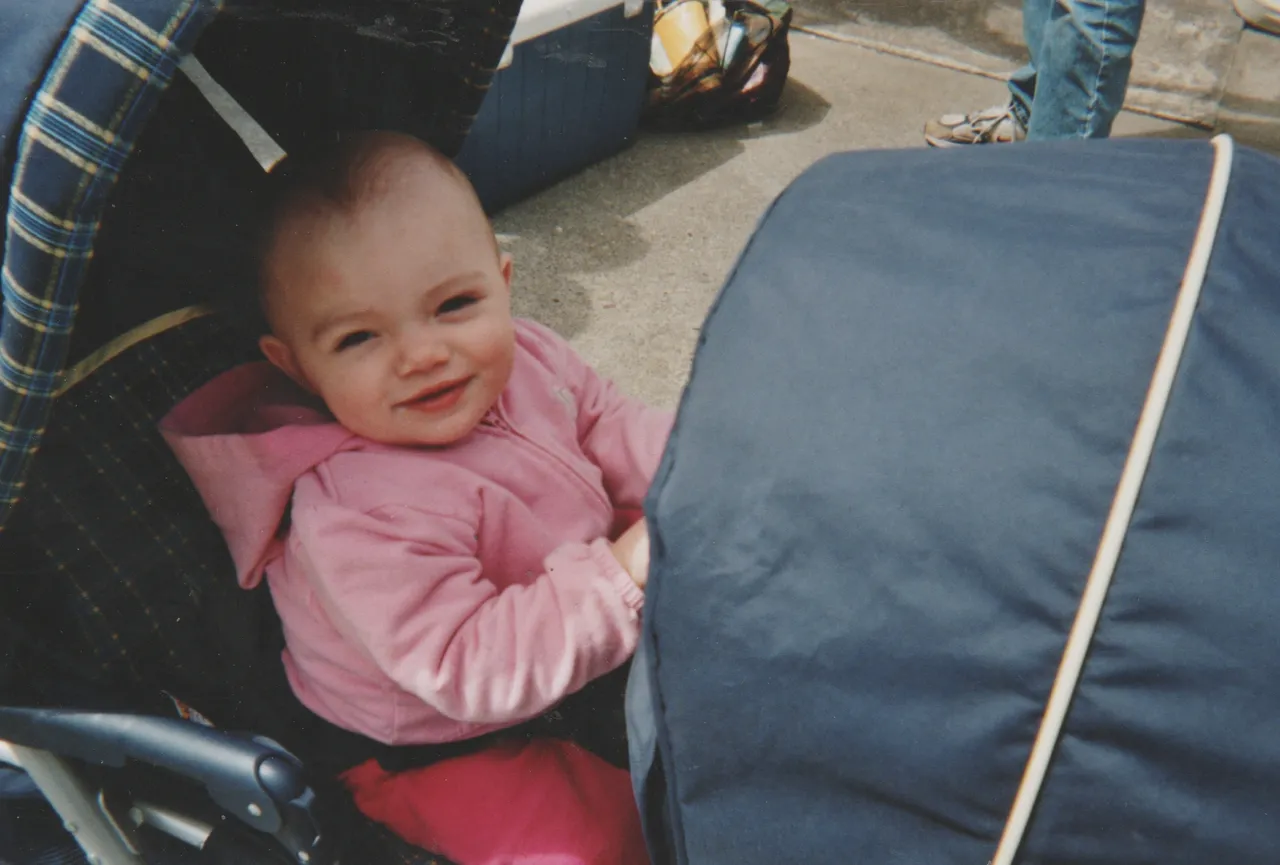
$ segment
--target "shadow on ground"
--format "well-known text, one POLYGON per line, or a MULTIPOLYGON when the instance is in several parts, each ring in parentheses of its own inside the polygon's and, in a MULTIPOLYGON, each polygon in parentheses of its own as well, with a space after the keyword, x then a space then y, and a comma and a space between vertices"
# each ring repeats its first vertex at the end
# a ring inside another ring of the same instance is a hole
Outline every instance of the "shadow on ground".
POLYGON ((591 300, 586 289, 569 275, 613 271, 642 260, 649 252, 649 244, 631 217, 642 209, 704 178, 744 152, 744 140, 801 132, 823 121, 832 106, 817 91, 794 79, 788 82, 777 111, 763 122, 728 126, 705 132, 642 132, 634 146, 617 156, 541 193, 535 198, 497 214, 494 221, 501 243, 515 258, 513 304, 516 314, 548 323, 564 336, 573 337, 587 328, 591 315, 591 300))
POLYGON ((1238 144, 1250 147, 1280 157, 1280 135, 1274 122, 1254 122, 1244 119, 1227 118, 1220 121, 1217 130, 1212 131, 1190 126, 1171 126, 1170 128, 1132 134, 1126 137, 1149 138, 1206 139, 1211 138, 1215 131, 1229 134, 1238 144))

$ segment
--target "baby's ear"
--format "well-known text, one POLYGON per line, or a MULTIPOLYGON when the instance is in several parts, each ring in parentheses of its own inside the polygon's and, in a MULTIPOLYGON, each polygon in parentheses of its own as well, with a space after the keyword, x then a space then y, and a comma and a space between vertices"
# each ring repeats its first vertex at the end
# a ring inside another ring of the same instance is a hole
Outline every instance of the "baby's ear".
POLYGON ((297 384, 312 394, 316 393, 303 374, 292 351, 286 343, 273 335, 268 334, 259 338, 259 348, 268 361, 274 366, 285 374, 297 384))
POLYGON ((513 270, 513 257, 505 251, 500 254, 499 261, 501 272, 504 282, 509 289, 511 285, 513 270))

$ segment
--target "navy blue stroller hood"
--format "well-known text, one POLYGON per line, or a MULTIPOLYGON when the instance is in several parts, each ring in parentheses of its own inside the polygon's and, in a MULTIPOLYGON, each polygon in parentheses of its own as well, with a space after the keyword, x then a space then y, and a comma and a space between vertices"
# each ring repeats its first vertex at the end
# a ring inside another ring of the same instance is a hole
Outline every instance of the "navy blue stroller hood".
POLYGON ((1068 865, 1280 862, 1280 244, 1280 162, 1219 141, 1127 141, 845 155, 828 158, 795 182, 765 217, 708 318, 669 448, 648 502, 654 555, 642 647, 629 700, 636 785, 657 862, 984 865, 989 861, 1068 865))

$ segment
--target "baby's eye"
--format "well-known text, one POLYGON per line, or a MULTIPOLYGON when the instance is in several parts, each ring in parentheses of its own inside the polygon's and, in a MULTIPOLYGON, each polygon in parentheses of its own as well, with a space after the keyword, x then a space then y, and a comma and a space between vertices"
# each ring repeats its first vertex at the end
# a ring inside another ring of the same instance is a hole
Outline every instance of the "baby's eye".
POLYGON ((446 299, 440 306, 437 314, 443 315, 459 311, 477 302, 479 298, 475 295, 471 294, 463 294, 446 299))
POLYGON ((335 351, 340 351, 357 346, 367 341, 373 337, 373 333, 369 331, 355 331, 344 336, 338 341, 335 347, 335 351))

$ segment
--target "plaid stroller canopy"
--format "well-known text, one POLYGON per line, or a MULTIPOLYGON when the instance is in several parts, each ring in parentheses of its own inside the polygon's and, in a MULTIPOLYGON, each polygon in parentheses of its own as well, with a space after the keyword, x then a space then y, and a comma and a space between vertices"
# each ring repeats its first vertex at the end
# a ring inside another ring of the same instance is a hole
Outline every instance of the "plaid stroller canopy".
MULTIPOLYGON (((66 356, 77 303, 108 194, 146 120, 174 74, 180 58, 191 51, 198 36, 219 9, 213 2, 96 2, 78 9, 33 99, 15 141, 6 140, 6 150, 13 150, 3 266, 3 317, 0 321, 0 525, 18 499, 27 462, 39 445, 66 356)), ((26 2, 20 11, 39 16, 45 39, 66 5, 26 2)), ((11 82, 23 70, 9 68, 6 77, 11 82)))
MULTIPOLYGON (((202 34, 201 59, 285 147, 338 126, 386 126, 418 134, 452 154, 463 140, 513 25, 520 0, 469 3, 462 0, 388 0, 358 4, 313 0, 274 3, 200 0, 12 0, 0 13, 18 24, 0 31, 0 143, 3 147, 7 213, 3 265, 3 311, 0 320, 0 531, 21 494, 28 464, 39 447, 72 345, 72 329, 110 196, 146 124, 202 34), (387 56, 400 72, 386 75, 387 56)), ((121 213, 110 218, 131 220, 135 213, 121 213)))

